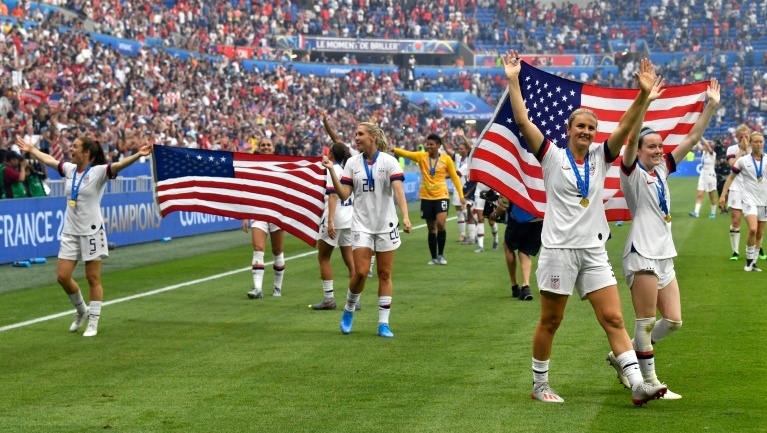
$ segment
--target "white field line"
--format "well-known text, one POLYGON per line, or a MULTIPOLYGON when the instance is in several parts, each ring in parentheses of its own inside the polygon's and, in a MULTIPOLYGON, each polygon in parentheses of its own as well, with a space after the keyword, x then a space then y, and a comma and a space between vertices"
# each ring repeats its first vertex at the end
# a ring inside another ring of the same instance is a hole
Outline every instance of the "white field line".
MULTIPOLYGON (((173 285, 109 301, 105 301, 102 305, 107 306, 137 299, 162 293, 193 285, 226 277, 243 272, 252 271, 252 266, 239 269, 173 285)), ((76 310, 71 310, 29 320, 0 327, 0 332, 3 332, 18 328, 43 322, 75 314, 76 310)), ((316 250, 311 251, 285 258, 285 261, 293 260, 316 254, 316 250)), ((425 223, 414 227, 413 230, 417 229, 426 228, 425 223)), ((265 266, 272 265, 273 262, 264 263, 265 266)), ((449 220, 456 218, 452 217, 447 219, 449 220)))

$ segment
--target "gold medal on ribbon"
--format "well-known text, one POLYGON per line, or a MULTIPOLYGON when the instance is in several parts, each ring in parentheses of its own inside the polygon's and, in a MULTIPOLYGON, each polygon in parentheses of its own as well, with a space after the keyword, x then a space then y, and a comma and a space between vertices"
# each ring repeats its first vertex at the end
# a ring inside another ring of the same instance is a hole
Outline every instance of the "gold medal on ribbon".
POLYGON ((672 218, 670 214, 666 214, 664 219, 665 219, 666 222, 669 223, 671 222, 672 218))
POLYGON ((763 177, 760 177, 756 180, 761 183, 763 181, 763 177))
POLYGON ((76 205, 76 201, 74 200, 70 200, 69 199, 68 204, 71 207, 75 207, 76 205))
POLYGON ((580 200, 580 205, 584 207, 588 207, 589 203, 589 202, 588 198, 585 198, 585 197, 580 200))

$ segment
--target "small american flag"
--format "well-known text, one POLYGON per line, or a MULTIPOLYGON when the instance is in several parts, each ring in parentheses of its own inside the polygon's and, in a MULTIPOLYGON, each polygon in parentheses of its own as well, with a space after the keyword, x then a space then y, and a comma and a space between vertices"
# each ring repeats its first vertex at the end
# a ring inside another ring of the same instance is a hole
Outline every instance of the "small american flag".
POLYGON ((155 145, 153 161, 156 201, 163 217, 174 211, 184 211, 199 212, 239 219, 253 219, 275 224, 313 247, 316 243, 320 221, 324 208, 325 186, 325 169, 318 158, 308 158, 201 150, 155 145))
MULTIPOLYGON (((545 208, 546 198, 541 167, 515 124, 507 89, 502 96, 492 119, 482 132, 469 160, 470 180, 481 182, 500 193, 525 210, 542 218, 545 208)), ((522 62, 520 85, 530 119, 552 143, 562 148, 567 146, 566 123, 571 112, 581 107, 590 109, 596 113, 598 120, 598 131, 593 142, 602 143, 607 139, 637 95, 639 89, 625 89, 601 87, 560 78, 522 62)), ((705 103, 707 81, 680 86, 669 86, 661 97, 650 105, 643 123, 652 128, 663 137, 664 153, 672 151, 690 130, 701 113, 705 103)), ((631 219, 623 194, 620 190, 619 157, 607 173, 603 197, 607 218, 611 221, 631 219)))

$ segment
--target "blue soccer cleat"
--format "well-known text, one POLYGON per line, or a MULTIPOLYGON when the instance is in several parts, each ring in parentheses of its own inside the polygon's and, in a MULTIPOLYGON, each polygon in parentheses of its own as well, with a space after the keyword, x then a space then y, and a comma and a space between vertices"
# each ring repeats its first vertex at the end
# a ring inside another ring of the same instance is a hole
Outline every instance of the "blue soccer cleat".
POLYGON ((353 313, 348 311, 344 310, 341 320, 340 325, 341 332, 346 335, 350 333, 352 329, 353 313))
POLYGON ((386 338, 392 338, 395 336, 394 335, 391 331, 388 324, 386 323, 382 323, 378 325, 378 330, 377 332, 379 336, 386 338))

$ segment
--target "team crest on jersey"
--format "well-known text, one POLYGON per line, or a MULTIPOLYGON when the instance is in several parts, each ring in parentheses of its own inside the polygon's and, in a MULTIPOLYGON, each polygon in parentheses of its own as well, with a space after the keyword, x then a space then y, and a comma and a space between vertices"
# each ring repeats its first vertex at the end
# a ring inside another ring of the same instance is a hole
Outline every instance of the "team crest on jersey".
POLYGON ((551 288, 554 289, 558 289, 560 285, 560 276, 556 275, 552 275, 550 279, 551 288))

